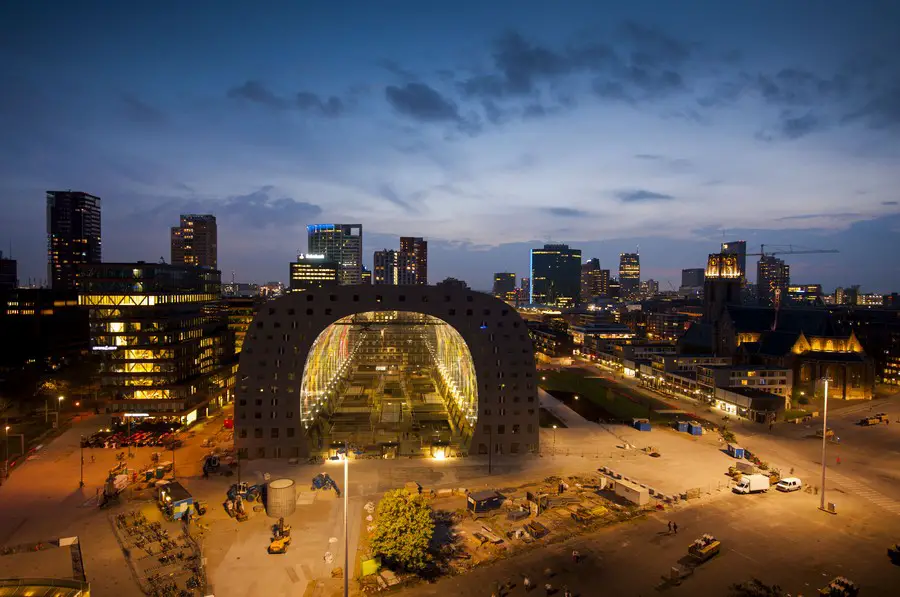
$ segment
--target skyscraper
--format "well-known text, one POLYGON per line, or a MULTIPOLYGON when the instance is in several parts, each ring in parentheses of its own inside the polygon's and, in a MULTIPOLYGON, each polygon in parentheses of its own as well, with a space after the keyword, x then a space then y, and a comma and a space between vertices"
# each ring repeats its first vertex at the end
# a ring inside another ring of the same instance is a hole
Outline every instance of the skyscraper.
POLYGON ((374 252, 374 270, 371 283, 379 285, 416 285, 416 273, 412 265, 415 260, 414 254, 393 250, 386 249, 374 252))
POLYGON ((9 258, 4 258, 1 250, 0 253, 0 291, 14 289, 18 286, 17 271, 17 261, 9 258))
POLYGON ((529 301, 533 304, 543 304, 564 307, 574 306, 578 302, 581 286, 580 280, 581 272, 581 251, 576 249, 570 249, 568 245, 562 244, 547 244, 541 249, 531 249, 531 284, 529 301))
POLYGON ((372 285, 372 272, 363 265, 361 275, 361 283, 365 285, 367 284, 372 285))
POLYGON ((789 266, 784 261, 773 256, 762 255, 759 260, 757 271, 757 285, 759 301, 761 305, 776 305, 776 295, 783 296, 786 294, 790 281, 790 277, 789 266))
POLYGON ((619 281, 621 288, 621 294, 626 298, 636 297, 640 291, 640 260, 639 253, 620 253, 619 277, 619 281))
POLYGON ((54 290, 75 290, 77 265, 100 263, 102 259, 101 244, 101 198, 83 192, 63 191, 48 191, 46 195, 47 205, 48 265, 48 275, 51 286, 54 290))
POLYGON ((494 274, 492 294, 499 299, 507 301, 516 301, 516 273, 503 272, 494 274))
POLYGON ((595 297, 604 296, 608 293, 609 270, 601 270, 599 259, 592 258, 581 265, 581 288, 580 299, 582 303, 590 303, 595 297))
POLYGON ((741 273, 742 283, 745 283, 747 274, 746 265, 746 246, 747 244, 745 240, 722 243, 721 248, 721 252, 724 254, 732 254, 738 256, 738 263, 741 273))
POLYGON ((400 251, 408 256, 406 260, 408 268, 411 268, 413 275, 413 280, 412 284, 423 285, 428 285, 427 276, 428 267, 427 248, 427 241, 420 237, 400 237, 400 251))
POLYGON ((363 232, 361 224, 315 224, 307 226, 308 234, 308 254, 317 255, 324 255, 325 259, 337 263, 340 269, 339 282, 343 285, 360 284, 362 280, 362 242, 363 232))
POLYGON ((171 228, 171 264, 176 265, 191 265, 214 269, 218 269, 217 256, 217 224, 215 215, 207 215, 189 214, 180 216, 180 226, 171 228))

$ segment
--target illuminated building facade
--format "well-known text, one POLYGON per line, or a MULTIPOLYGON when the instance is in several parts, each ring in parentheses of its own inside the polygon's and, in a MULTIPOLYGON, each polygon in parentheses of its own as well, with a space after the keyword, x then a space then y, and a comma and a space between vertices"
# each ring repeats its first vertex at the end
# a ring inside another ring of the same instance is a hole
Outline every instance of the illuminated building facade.
POLYGON ((427 285, 428 261, 428 256, 427 241, 420 237, 400 237, 400 252, 406 255, 407 268, 411 270, 412 279, 409 283, 421 285, 427 285))
POLYGON ((564 244, 547 244, 541 249, 531 249, 530 286, 530 303, 557 306, 561 308, 572 307, 578 302, 581 290, 581 251, 564 244))
POLYGON ((649 314, 647 325, 647 338, 650 340, 657 340, 675 342, 685 331, 688 325, 689 319, 688 315, 680 313, 662 313, 658 312, 649 314))
POLYGON ((416 285, 415 257, 411 254, 399 251, 385 249, 374 253, 374 269, 372 283, 376 285, 416 285))
POLYGON ((46 195, 47 208, 48 260, 48 276, 52 289, 62 291, 71 291, 76 289, 76 273, 78 265, 98 263, 102 261, 101 240, 101 198, 83 192, 63 191, 48 191, 46 195))
POLYGON ((324 255, 300 254, 295 262, 290 263, 290 292, 301 292, 313 288, 320 288, 339 284, 339 267, 337 263, 326 259, 324 255))
POLYGON ((218 269, 217 254, 217 222, 214 215, 206 215, 191 214, 180 216, 180 226, 171 228, 171 264, 176 265, 192 265, 214 269, 218 269))
POLYGON ((771 306, 775 305, 780 296, 785 296, 790 282, 790 274, 789 265, 782 260, 773 256, 763 255, 758 262, 757 275, 757 288, 759 303, 765 306, 771 306))
POLYGON ((248 331, 240 364, 235 412, 235 446, 244 458, 295 458, 320 453, 348 441, 370 454, 419 455, 446 448, 457 454, 529 454, 539 450, 538 407, 534 354, 525 323, 512 307, 486 294, 452 286, 365 286, 359 285, 292 293, 263 305, 248 331))
POLYGON ((10 258, 4 258, 1 250, 0 253, 0 291, 13 289, 18 286, 17 269, 17 261, 10 258))
POLYGON ((339 267, 339 283, 343 285, 351 285, 360 284, 362 280, 362 246, 363 230, 361 224, 316 224, 307 226, 308 238, 308 254, 324 255, 326 260, 337 263, 339 267))
POLYGON ((619 276, 620 294, 625 298, 631 298, 635 297, 639 294, 641 281, 640 262, 640 258, 638 253, 620 253, 619 276))
POLYGON ((747 245, 746 241, 741 240, 722 243, 721 248, 721 253, 725 254, 736 255, 738 260, 737 263, 739 270, 740 268, 742 285, 746 282, 746 272, 747 274, 746 263, 747 245))
POLYGON ((187 423, 212 400, 219 405, 228 399, 234 371, 234 350, 223 309, 219 305, 221 285, 220 272, 199 267, 138 262, 134 263, 108 263, 79 266, 79 304, 89 310, 91 349, 104 355, 101 379, 102 390, 113 396, 108 407, 115 412, 140 411, 179 417, 187 423))
POLYGON ((67 357, 74 357, 89 349, 88 314, 78 307, 76 292, 54 291, 50 289, 12 289, 0 290, 0 339, 0 368, 19 368, 29 363, 38 363, 45 365, 56 363, 67 357))
POLYGON ((803 305, 816 306, 820 306, 824 304, 823 299, 822 287, 818 284, 809 284, 805 285, 791 285, 787 287, 787 296, 791 303, 803 305))
POLYGON ((581 265, 581 287, 580 298, 582 303, 587 303, 598 297, 606 297, 609 293, 609 270, 601 269, 599 259, 593 258, 581 265))
POLYGON ((264 302, 262 298, 257 297, 231 297, 223 299, 222 304, 227 320, 227 327, 233 339, 235 354, 240 354, 243 346, 244 339, 251 323, 259 309, 264 302))
POLYGON ((361 277, 361 283, 365 285, 372 285, 372 273, 368 268, 363 267, 361 277))
POLYGON ((516 283, 516 274, 509 272, 494 273, 492 293, 495 297, 505 301, 511 302, 517 300, 516 283))

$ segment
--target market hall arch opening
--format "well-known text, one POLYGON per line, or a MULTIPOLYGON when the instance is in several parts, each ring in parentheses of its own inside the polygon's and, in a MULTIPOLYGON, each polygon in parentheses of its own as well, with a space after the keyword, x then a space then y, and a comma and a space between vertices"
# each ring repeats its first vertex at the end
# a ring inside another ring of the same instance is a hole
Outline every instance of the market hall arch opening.
POLYGON ((538 407, 534 356, 526 325, 513 308, 494 297, 472 291, 428 286, 343 286, 286 295, 263 305, 247 332, 239 366, 235 412, 235 444, 244 458, 295 458, 324 453, 348 441, 359 451, 374 455, 405 455, 526 454, 538 451, 538 407))
POLYGON ((467 452, 478 414, 478 387, 472 355, 460 334, 450 325, 434 316, 405 311, 376 311, 347 316, 328 326, 314 341, 304 368, 300 386, 300 418, 312 449, 331 453, 347 444, 357 451, 375 455, 428 455, 440 457, 467 452))

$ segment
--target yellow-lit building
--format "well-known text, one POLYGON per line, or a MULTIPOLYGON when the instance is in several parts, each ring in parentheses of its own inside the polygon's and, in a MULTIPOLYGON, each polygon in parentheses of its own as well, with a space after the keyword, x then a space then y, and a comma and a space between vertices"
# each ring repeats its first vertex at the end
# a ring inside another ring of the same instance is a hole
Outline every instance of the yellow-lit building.
POLYGON ((326 259, 325 255, 319 254, 300 254, 295 262, 290 263, 290 292, 299 292, 314 288, 321 288, 326 286, 338 284, 340 269, 336 262, 326 259))
POLYGON ((88 309, 92 350, 103 354, 101 385, 108 397, 108 408, 114 412, 144 412, 165 414, 187 422, 206 414, 205 407, 210 404, 221 404, 230 399, 236 365, 232 338, 220 304, 220 272, 201 267, 138 263, 106 263, 81 266, 78 273, 79 305, 88 309))

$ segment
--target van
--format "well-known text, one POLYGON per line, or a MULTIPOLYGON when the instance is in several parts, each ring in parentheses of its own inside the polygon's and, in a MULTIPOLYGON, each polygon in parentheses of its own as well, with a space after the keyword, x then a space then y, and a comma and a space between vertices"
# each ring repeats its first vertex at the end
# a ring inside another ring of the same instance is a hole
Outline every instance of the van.
POLYGON ((798 491, 802 488, 802 484, 801 480, 797 478, 789 477, 781 480, 776 484, 776 488, 778 491, 787 492, 798 491))

